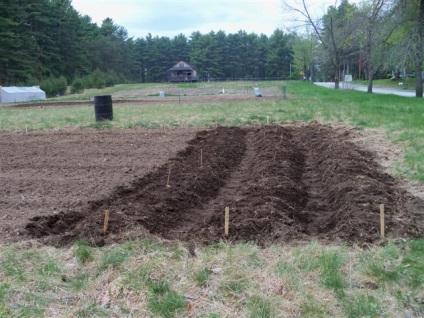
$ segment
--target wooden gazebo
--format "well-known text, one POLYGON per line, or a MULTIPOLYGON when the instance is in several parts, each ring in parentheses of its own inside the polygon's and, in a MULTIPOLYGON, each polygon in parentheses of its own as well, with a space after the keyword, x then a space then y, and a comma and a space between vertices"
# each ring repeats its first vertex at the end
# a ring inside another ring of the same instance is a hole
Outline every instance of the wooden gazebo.
POLYGON ((168 71, 168 81, 171 82, 196 82, 198 79, 197 74, 197 70, 193 67, 187 63, 183 61, 180 61, 171 68, 168 71))

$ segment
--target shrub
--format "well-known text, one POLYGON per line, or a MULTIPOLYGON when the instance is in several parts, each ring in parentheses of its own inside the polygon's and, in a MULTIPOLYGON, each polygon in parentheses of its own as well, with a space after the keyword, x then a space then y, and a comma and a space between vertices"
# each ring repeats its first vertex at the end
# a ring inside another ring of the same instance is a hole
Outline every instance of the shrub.
POLYGON ((72 82, 71 93, 72 94, 76 94, 83 93, 84 89, 85 88, 83 79, 79 78, 77 78, 72 82))
POLYGON ((67 81, 65 77, 61 76, 58 78, 51 76, 50 77, 46 79, 41 82, 40 88, 45 91, 46 95, 49 97, 59 96, 65 94, 65 93, 67 89, 67 81))

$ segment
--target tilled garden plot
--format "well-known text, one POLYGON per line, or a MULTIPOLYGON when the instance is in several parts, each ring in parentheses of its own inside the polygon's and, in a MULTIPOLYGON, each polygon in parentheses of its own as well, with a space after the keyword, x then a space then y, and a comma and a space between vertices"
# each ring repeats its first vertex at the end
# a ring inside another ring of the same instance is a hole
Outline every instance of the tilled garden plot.
POLYGON ((195 138, 188 142, 188 146, 159 167, 123 186, 117 187, 105 198, 93 201, 84 208, 65 211, 54 215, 40 216, 33 218, 26 228, 28 234, 48 244, 65 245, 78 238, 100 245, 106 242, 118 241, 129 236, 158 235, 165 238, 207 244, 223 239, 234 241, 252 240, 265 245, 271 242, 289 242, 295 240, 320 239, 353 243, 369 243, 379 239, 380 214, 379 205, 384 203, 386 215, 386 233, 393 237, 410 237, 422 235, 423 202, 402 190, 395 179, 384 173, 374 159, 373 154, 360 148, 350 141, 349 131, 319 124, 302 125, 267 126, 258 128, 241 128, 221 127, 211 130, 198 132, 195 138), (230 207, 230 233, 228 237, 224 236, 224 207, 230 207), (104 224, 106 210, 110 214, 106 235, 104 224))

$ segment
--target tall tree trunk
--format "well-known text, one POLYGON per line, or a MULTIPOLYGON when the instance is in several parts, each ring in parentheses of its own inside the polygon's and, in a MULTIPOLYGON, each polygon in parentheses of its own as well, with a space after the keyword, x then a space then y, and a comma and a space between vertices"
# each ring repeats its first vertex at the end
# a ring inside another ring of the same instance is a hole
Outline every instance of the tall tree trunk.
POLYGON ((340 64, 340 58, 337 52, 335 58, 335 63, 335 89, 339 89, 340 87, 340 75, 341 71, 340 64))
POLYGON ((424 40, 424 0, 420 0, 420 4, 418 21, 417 28, 418 40, 416 52, 415 65, 416 87, 416 98, 423 98, 423 87, 422 66, 424 54, 423 50, 424 48, 423 42, 424 40))
POLYGON ((369 93, 373 93, 373 72, 371 67, 369 67, 368 72, 368 83, 367 92, 369 93))

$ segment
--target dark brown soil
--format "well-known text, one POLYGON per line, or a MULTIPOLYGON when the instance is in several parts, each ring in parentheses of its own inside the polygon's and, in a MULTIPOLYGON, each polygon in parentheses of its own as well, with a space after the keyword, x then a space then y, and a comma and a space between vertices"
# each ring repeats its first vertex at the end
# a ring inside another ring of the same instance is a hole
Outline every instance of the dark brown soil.
POLYGON ((302 125, 267 126, 258 128, 240 128, 224 127, 203 131, 177 130, 168 133, 149 130, 59 132, 31 134, 37 145, 24 150, 20 149, 26 135, 13 135, 10 142, 19 149, 20 161, 28 161, 28 171, 19 166, 11 168, 16 155, 9 159, 9 164, 0 166, 16 185, 0 191, 0 208, 2 214, 6 206, 9 213, 23 208, 30 221, 25 225, 25 215, 21 216, 14 232, 8 231, 21 239, 32 237, 44 243, 60 246, 72 243, 76 239, 83 239, 98 245, 121 240, 128 237, 141 237, 153 235, 196 243, 208 244, 223 239, 234 241, 252 240, 262 244, 311 240, 341 241, 351 243, 367 243, 378 241, 380 221, 379 206, 384 203, 386 215, 386 235, 393 237, 413 237, 423 235, 423 202, 402 190, 394 178, 384 173, 370 152, 360 149, 351 141, 350 130, 317 124, 302 125), (27 187, 40 191, 41 185, 33 179, 17 182, 27 175, 38 175, 49 184, 39 201, 25 199, 31 192, 27 187), (224 237, 224 207, 230 207, 230 236, 224 237), (105 210, 110 213, 107 235, 103 234, 105 210), (68 189, 64 172, 72 183, 81 179, 79 192, 75 189, 77 183, 68 189), (22 174, 21 179, 12 176, 15 171, 22 174), (108 165, 108 160, 114 160, 113 154, 117 154, 113 165, 108 165), (101 177, 109 173, 115 175, 109 179, 101 177), (97 163, 87 168, 87 163, 93 160, 97 163), (146 141, 145 134, 151 134, 152 140, 146 141), (100 181, 104 188, 98 193, 92 190, 101 188, 100 181), (108 141, 107 146, 99 141, 103 138, 108 141), (72 140, 81 142, 70 147, 72 140), (51 147, 42 148, 43 143, 48 143, 51 147), (79 163, 85 167, 72 169, 79 163), (30 160, 32 153, 38 159, 30 160), (62 180, 54 185, 55 178, 62 180), (35 202, 34 210, 29 212, 35 202), (21 208, 19 202, 25 203, 21 208))

